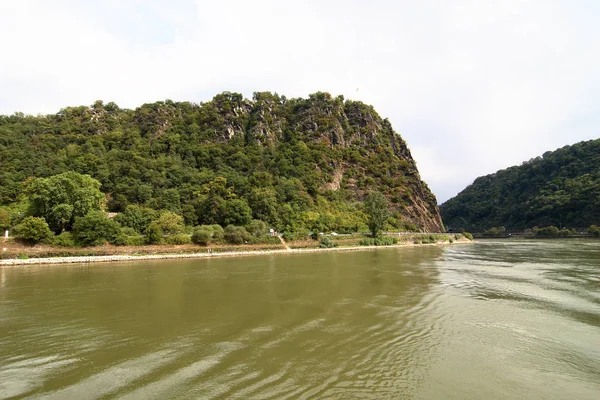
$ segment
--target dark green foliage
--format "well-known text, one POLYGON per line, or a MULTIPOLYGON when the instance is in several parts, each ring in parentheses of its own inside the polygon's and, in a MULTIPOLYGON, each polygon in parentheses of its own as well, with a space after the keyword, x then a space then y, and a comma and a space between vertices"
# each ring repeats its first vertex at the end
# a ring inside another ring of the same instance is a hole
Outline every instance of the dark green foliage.
POLYGON ((149 208, 136 205, 128 205, 123 212, 119 213, 114 219, 123 227, 128 227, 134 229, 136 233, 145 234, 147 229, 151 222, 157 218, 158 214, 155 210, 149 208))
POLYGON ((548 152, 521 165, 498 171, 494 174, 478 178, 468 187, 456 196, 443 204, 440 209, 446 225, 454 229, 463 228, 480 231, 496 226, 505 226, 511 229, 523 229, 535 226, 565 226, 582 228, 594 224, 600 224, 600 138, 564 147, 553 152, 548 152))
POLYGON ((164 234, 159 224, 155 223, 151 223, 148 227, 146 231, 146 244, 158 244, 162 243, 164 234))
POLYGON ((331 241, 328 237, 323 237, 320 242, 319 247, 322 248, 331 248, 338 247, 340 243, 331 241))
POLYGON ((106 198, 109 211, 119 212, 118 222, 144 235, 156 217, 146 210, 167 210, 183 217, 186 225, 214 224, 243 226, 258 218, 279 231, 328 231, 347 232, 365 228, 367 219, 359 204, 369 190, 377 189, 393 201, 389 207, 399 213, 395 220, 427 229, 440 229, 435 198, 420 178, 405 142, 370 106, 320 92, 303 99, 291 99, 265 92, 255 93, 251 101, 238 94, 225 92, 202 104, 167 101, 144 105, 134 110, 121 109, 113 103, 96 102, 90 107, 68 107, 53 115, 33 117, 20 114, 0 117, 0 205, 12 209, 23 200, 28 188, 32 194, 32 216, 45 216, 53 231, 70 230, 75 218, 86 215, 91 209, 101 209, 106 198), (74 202, 75 197, 90 188, 95 189, 92 201, 74 202), (409 211, 417 203, 431 214, 424 218, 409 211), (63 183, 50 186, 48 179, 63 183))
POLYGON ((220 225, 214 224, 209 226, 208 226, 212 232, 212 235, 213 239, 218 240, 222 240, 224 237, 224 230, 220 225))
POLYGON ((107 242, 112 244, 121 245, 126 243, 126 236, 122 233, 120 225, 112 219, 107 218, 105 213, 100 211, 92 211, 85 216, 76 218, 73 228, 73 235, 77 243, 84 246, 93 246, 105 244, 107 242))
POLYGON ((247 232, 245 228, 240 226, 228 225, 224 230, 224 238, 227 243, 234 244, 241 244, 246 243, 252 240, 252 236, 247 232))
POLYGON ((31 217, 31 216, 24 219, 20 224, 15 227, 15 232, 18 237, 25 240, 30 243, 34 244, 39 243, 48 243, 52 240, 53 234, 44 218, 40 217, 31 217))
POLYGON ((364 238, 360 240, 359 244, 362 246, 385 246, 394 245, 398 243, 398 239, 394 237, 383 237, 379 238, 364 238))
POLYGON ((495 236, 504 236, 506 230, 505 227, 501 226, 503 227, 493 227, 488 229, 484 231, 483 235, 486 236, 492 237, 495 236))
POLYGON ((473 241, 473 237, 471 233, 467 232, 463 232, 462 235, 469 240, 473 241))
POLYGON ((73 247, 76 245, 74 235, 70 232, 64 232, 52 238, 52 242, 51 242, 54 246, 65 247, 73 247))
POLYGON ((384 227, 387 220, 390 215, 388 203, 386 198, 381 192, 375 191, 371 191, 367 196, 364 203, 365 212, 368 217, 368 226, 373 237, 377 237, 384 227))
POLYGON ((246 226, 246 230, 252 235, 258 238, 266 235, 268 231, 268 229, 267 224, 263 221, 257 220, 253 220, 246 226))
POLYGON ((596 236, 596 237, 600 236, 600 227, 599 227, 595 225, 591 225, 588 229, 588 234, 592 236, 596 236))
POLYGON ((183 233, 179 233, 165 238, 165 243, 175 245, 181 245, 188 244, 192 243, 191 237, 188 235, 183 233))
POLYGON ((574 229, 560 229, 554 226, 549 226, 541 228, 535 227, 534 226, 533 231, 534 235, 538 236, 555 237, 561 236, 562 237, 566 237, 571 236, 576 233, 574 229))
POLYGON ((126 238, 126 245, 131 246, 141 246, 147 244, 147 240, 144 236, 134 235, 133 236, 127 235, 126 238))
POLYGON ((10 214, 9 210, 2 208, 0 208, 0 230, 4 230, 9 228, 11 225, 11 221, 10 214))
POLYGON ((164 234, 169 235, 173 235, 184 232, 185 229, 183 221, 183 217, 172 212, 168 211, 163 211, 156 220, 152 222, 149 226, 156 225, 160 230, 164 234))
POLYGON ((90 211, 102 209, 105 199, 104 195, 100 190, 101 183, 87 175, 84 175, 71 171, 46 178, 38 178, 32 182, 29 190, 30 194, 29 199, 31 204, 29 213, 34 216, 42 216, 47 219, 50 227, 56 232, 60 232, 66 228, 70 228, 75 218, 87 215, 90 211))
POLYGON ((208 226, 198 226, 194 228, 193 233, 191 237, 191 241, 196 244, 198 244, 206 246, 213 238, 213 230, 208 226))

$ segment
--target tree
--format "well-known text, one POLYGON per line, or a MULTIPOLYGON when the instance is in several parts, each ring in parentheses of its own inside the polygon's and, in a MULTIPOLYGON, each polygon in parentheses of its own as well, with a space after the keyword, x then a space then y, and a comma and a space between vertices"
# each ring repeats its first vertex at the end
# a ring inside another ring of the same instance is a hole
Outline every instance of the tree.
POLYGON ((4 208, 0 208, 0 230, 4 230, 9 228, 10 226, 10 212, 4 208))
POLYGON ((46 178, 37 178, 30 186, 30 215, 40 217, 44 217, 53 231, 58 232, 71 227, 76 217, 82 217, 95 210, 101 210, 105 203, 105 196, 100 190, 101 183, 87 175, 84 175, 71 171, 46 178))
POLYGON ((242 226, 246 225, 250 223, 252 219, 252 209, 248 205, 247 201, 243 199, 232 199, 226 201, 223 212, 222 221, 223 225, 228 225, 232 224, 235 225, 242 226))
POLYGON ((365 211, 368 218, 368 226, 373 237, 377 237, 379 233, 383 230, 386 221, 390 214, 388 207, 388 201, 382 193, 377 191, 371 191, 366 197, 364 204, 365 211))
POLYGON ((181 233, 184 231, 185 227, 183 221, 183 217, 174 213, 169 211, 166 211, 161 214, 155 222, 164 234, 171 235, 181 233))
POLYGON ((227 242, 231 244, 242 244, 251 239, 251 235, 247 232, 245 228, 240 226, 228 225, 224 230, 224 237, 227 242))
POLYGON ((588 234, 594 236, 600 236, 600 227, 599 227, 595 225, 591 225, 588 229, 588 234))
POLYGON ((145 234, 147 229, 151 222, 157 218, 157 212, 149 208, 136 205, 129 205, 123 212, 118 214, 115 219, 121 226, 133 228, 137 232, 141 234, 145 234))
POLYGON ((261 237, 266 235, 267 233, 267 224, 264 222, 260 220, 252 220, 251 223, 246 226, 247 231, 252 235, 256 237, 261 237))
POLYGON ((84 246, 91 246, 102 245, 108 242, 117 245, 126 243, 126 237, 122 232, 119 224, 115 221, 106 217, 105 213, 101 211, 92 211, 85 216, 76 218, 73 228, 73 234, 77 243, 84 246))
POLYGON ((53 234, 44 218, 28 216, 20 224, 15 227, 15 231, 17 236, 29 242, 34 244, 42 242, 49 242, 53 235, 53 234))

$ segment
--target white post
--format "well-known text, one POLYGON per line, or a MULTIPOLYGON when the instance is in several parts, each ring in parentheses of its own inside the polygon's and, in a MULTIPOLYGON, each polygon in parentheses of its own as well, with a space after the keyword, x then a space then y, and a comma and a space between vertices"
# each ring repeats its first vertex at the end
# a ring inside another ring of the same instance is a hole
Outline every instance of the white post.
POLYGON ((5 230, 5 232, 4 239, 8 239, 9 235, 9 231, 7 230, 5 230))

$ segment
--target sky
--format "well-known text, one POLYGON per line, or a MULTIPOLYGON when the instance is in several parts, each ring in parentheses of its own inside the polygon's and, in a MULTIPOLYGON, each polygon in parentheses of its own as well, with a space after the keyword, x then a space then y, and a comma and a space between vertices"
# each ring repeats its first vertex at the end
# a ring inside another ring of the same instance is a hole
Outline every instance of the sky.
POLYGON ((291 97, 303 97, 321 90, 372 105, 407 142, 421 174, 441 203, 459 192, 477 177, 519 163, 568 144, 600 137, 600 29, 596 23, 600 14, 599 0, 369 0, 311 0, 290 2, 273 0, 95 0, 0 0, 0 115, 19 111, 33 115, 55 113, 65 106, 90 105, 96 100, 113 101, 123 108, 135 108, 144 103, 168 99, 200 103, 224 91, 239 92, 250 98, 254 91, 270 91, 291 97))

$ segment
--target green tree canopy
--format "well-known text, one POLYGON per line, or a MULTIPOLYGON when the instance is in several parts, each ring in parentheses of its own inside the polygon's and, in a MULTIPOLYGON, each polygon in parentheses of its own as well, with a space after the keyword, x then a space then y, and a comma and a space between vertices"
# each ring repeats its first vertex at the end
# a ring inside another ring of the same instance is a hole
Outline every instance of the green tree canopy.
POLYGON ((367 196, 364 203, 365 212, 368 217, 368 226, 373 237, 377 237, 384 227, 387 220, 390 215, 388 201, 382 193, 377 191, 371 191, 367 196))
POLYGON ((44 242, 49 242, 53 235, 49 227, 44 218, 38 217, 34 217, 28 216, 20 224, 15 227, 16 236, 34 244, 44 242))
POLYGON ((86 246, 93 246, 105 244, 107 242, 114 244, 125 244, 126 239, 122 232, 119 224, 115 221, 108 218, 104 212, 95 210, 82 217, 77 217, 73 226, 73 234, 77 243, 86 246))
POLYGON ((105 203, 105 196, 100 190, 101 183, 87 175, 80 174, 76 172, 71 171, 46 178, 39 178, 32 182, 30 189, 30 215, 35 216, 42 216, 47 219, 48 224, 53 231, 58 232, 71 227, 76 217, 82 217, 95 210, 101 210, 105 203))

